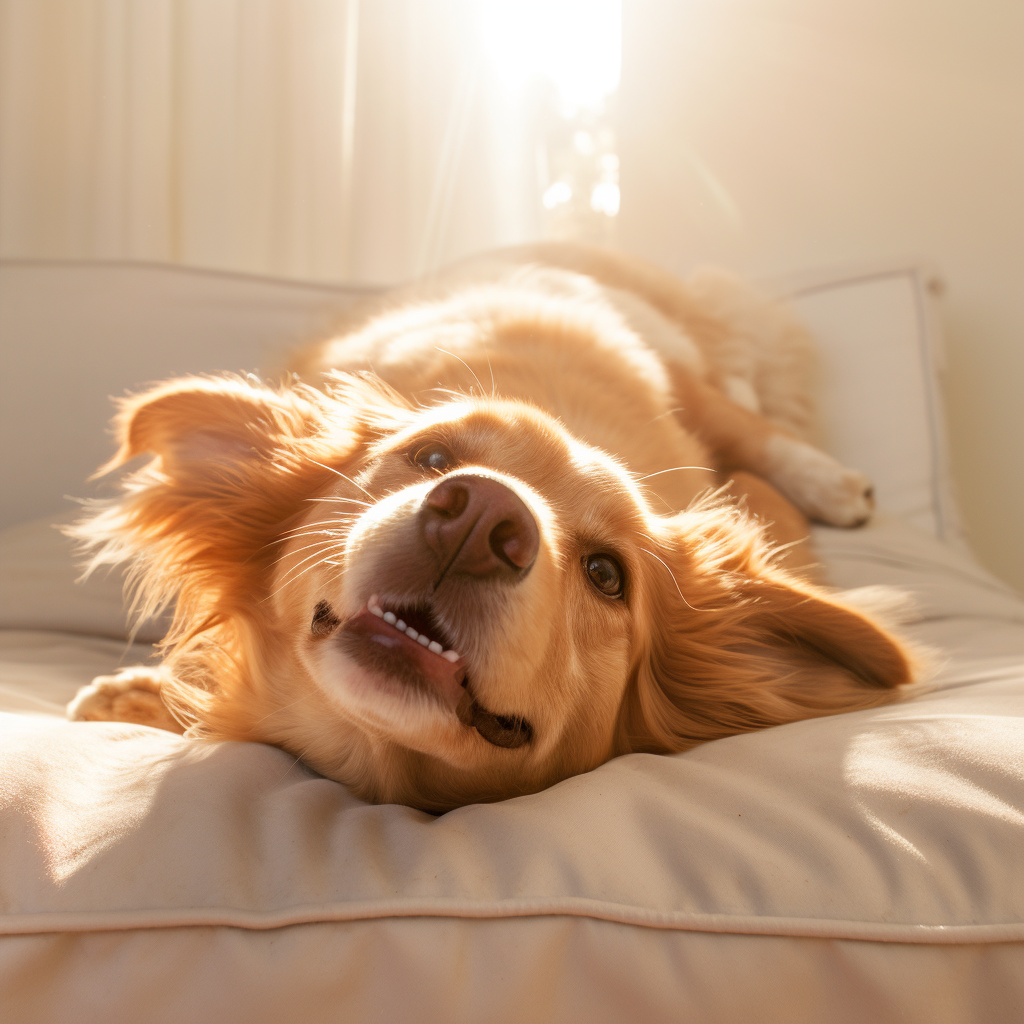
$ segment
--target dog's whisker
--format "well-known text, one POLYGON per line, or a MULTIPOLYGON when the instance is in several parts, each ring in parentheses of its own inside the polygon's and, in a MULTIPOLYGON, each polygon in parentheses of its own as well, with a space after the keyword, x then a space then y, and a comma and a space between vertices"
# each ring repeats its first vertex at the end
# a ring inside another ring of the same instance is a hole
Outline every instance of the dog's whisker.
POLYGON ((321 537, 325 538, 340 537, 346 535, 348 531, 341 530, 321 529, 312 529, 307 531, 297 531, 281 537, 271 543, 278 544, 285 544, 294 540, 309 537, 321 537))
POLYGON ((306 537, 316 537, 316 536, 328 538, 333 537, 339 537, 347 535, 348 530, 337 530, 322 529, 318 530, 312 530, 293 533, 287 537, 280 540, 283 541, 289 541, 306 537))
POLYGON ((272 568, 287 559, 301 552, 314 548, 322 549, 324 545, 324 541, 316 541, 310 544, 305 545, 294 550, 286 552, 271 562, 269 567, 272 568))
POLYGON ((359 489, 370 498, 372 502, 376 501, 375 496, 364 487, 348 476, 335 468, 322 463, 314 459, 307 457, 310 462, 337 475, 359 489))
POLYGON ((324 564, 329 556, 339 553, 344 546, 343 541, 326 546, 324 550, 312 554, 303 559, 289 570, 279 587, 267 597, 274 597, 287 587, 291 585, 308 572, 315 568, 320 564, 324 564), (312 563, 298 573, 294 572, 307 562, 312 563), (320 561, 313 561, 319 557, 320 561))
POLYGON ((484 352, 487 363, 491 381, 491 391, 490 396, 493 400, 496 396, 496 385, 493 368, 488 352, 485 350, 484 352))
POLYGON ((302 531, 311 530, 318 527, 344 526, 348 525, 345 521, 345 514, 336 514, 332 518, 311 523, 305 523, 281 534, 279 539, 283 539, 296 534, 302 531))
POLYGON ((668 564, 655 553, 645 548, 639 548, 643 551, 654 558, 661 563, 669 574, 676 588, 678 594, 680 598, 687 607, 694 611, 703 611, 707 609, 696 608, 689 603, 683 594, 679 586, 678 581, 668 564))
MULTIPOLYGON (((343 547, 346 542, 346 537, 339 537, 338 539, 330 540, 325 540, 321 542, 314 542, 298 550, 305 550, 309 548, 317 548, 326 554, 343 547)), ((308 556, 296 565, 301 565, 310 558, 315 556, 308 556)), ((287 553, 292 554, 293 552, 287 553)))
POLYGON ((360 505, 366 507, 372 507, 373 503, 350 497, 332 496, 323 496, 319 497, 314 497, 303 499, 307 502, 327 502, 348 503, 360 505))
MULTIPOLYGON (((294 531, 311 528, 317 526, 327 526, 341 522, 347 517, 351 515, 357 516, 363 514, 360 512, 351 513, 337 512, 331 510, 329 518, 312 522, 304 522, 293 528, 294 531)), ((293 531, 285 531, 286 534, 293 531)))
MULTIPOLYGON (((457 360, 464 365, 471 374, 476 382, 479 388, 481 395, 485 394, 485 390, 478 376, 469 364, 459 356, 454 353, 442 348, 439 346, 435 346, 436 350, 457 360)), ((492 392, 493 390, 493 373, 492 375, 492 392)))
POLYGON ((265 601, 274 599, 285 590, 295 583, 308 572, 321 566, 327 564, 326 557, 322 559, 314 562, 297 574, 287 579, 276 589, 264 598, 265 601))
MULTIPOLYGON (((311 546, 319 548, 319 552, 315 551, 292 566, 284 573, 285 577, 292 576, 292 580, 287 580, 285 584, 290 582, 299 577, 293 573, 306 563, 320 556, 324 559, 342 554, 346 544, 345 538, 333 541, 311 546)), ((310 568, 315 567, 315 563, 302 571, 301 575, 310 568)))
POLYGON ((299 754, 294 756, 293 760, 287 765, 284 771, 275 781, 273 785, 277 785, 297 764, 304 760, 305 756, 307 755, 313 744, 311 743, 304 746, 301 750, 299 754))
POLYGON ((283 533, 279 536, 278 540, 286 540, 296 536, 318 531, 328 535, 332 533, 350 529, 353 523, 362 513, 348 513, 338 515, 331 519, 326 521, 301 525, 283 533))
POLYGON ((326 519, 318 519, 314 522, 304 522, 290 529, 286 529, 282 537, 286 537, 289 534, 293 534, 301 529, 312 529, 313 526, 328 526, 345 523, 348 519, 360 516, 362 512, 336 512, 332 510, 330 518, 326 519))
POLYGON ((311 554, 308 555, 291 567, 284 573, 279 590, 274 592, 275 594, 288 585, 302 573, 296 573, 302 566, 309 562, 315 562, 309 568, 315 567, 316 559, 324 560, 330 555, 335 553, 332 549, 335 545, 314 545, 318 549, 311 554))
POLYGON ((700 470, 708 472, 717 472, 709 466, 689 465, 687 466, 678 466, 637 477, 635 479, 639 482, 645 481, 654 477, 667 473, 686 470, 700 470))
POLYGON ((315 542, 305 545, 281 555, 270 564, 271 568, 293 555, 297 555, 298 553, 315 548, 324 548, 324 542, 320 541, 315 542))
MULTIPOLYGON (((322 536, 326 537, 343 535, 343 531, 337 530, 322 530, 310 529, 308 530, 304 527, 298 527, 293 531, 287 531, 270 541, 260 547, 254 554, 262 552, 269 548, 282 544, 294 539, 299 539, 306 536, 322 536)), ((311 524, 315 526, 319 524, 311 524)))
POLYGON ((438 386, 433 388, 428 389, 431 393, 435 392, 441 394, 445 394, 460 400, 465 400, 472 397, 472 395, 459 390, 445 387, 438 386))

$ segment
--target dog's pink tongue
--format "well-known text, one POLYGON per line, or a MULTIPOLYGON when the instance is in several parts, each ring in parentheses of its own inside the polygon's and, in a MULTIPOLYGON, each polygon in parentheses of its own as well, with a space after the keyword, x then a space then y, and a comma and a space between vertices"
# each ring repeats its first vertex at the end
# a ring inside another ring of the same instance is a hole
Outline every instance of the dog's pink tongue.
POLYGON ((462 685, 466 675, 466 667, 461 659, 454 661, 430 650, 368 610, 364 610, 348 622, 346 627, 349 631, 360 633, 370 640, 398 653, 413 662, 419 672, 436 690, 439 695, 454 708, 465 693, 462 685))

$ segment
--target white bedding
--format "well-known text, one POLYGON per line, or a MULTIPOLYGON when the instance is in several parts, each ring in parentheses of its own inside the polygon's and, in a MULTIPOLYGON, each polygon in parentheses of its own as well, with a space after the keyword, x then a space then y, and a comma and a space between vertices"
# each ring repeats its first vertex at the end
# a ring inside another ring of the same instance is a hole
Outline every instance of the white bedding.
MULTIPOLYGON (((728 738, 673 757, 630 755, 535 795, 495 805, 466 807, 437 818, 399 806, 366 806, 276 749, 254 744, 200 744, 139 726, 67 723, 55 717, 79 683, 148 652, 121 639, 55 630, 67 592, 62 582, 2 634, 0 834, 0 984, 16 1020, 525 1020, 994 1021, 1018 1019, 1024 985, 1024 604, 959 552, 898 521, 882 522, 860 531, 817 530, 819 552, 838 586, 895 583, 915 593, 921 618, 907 632, 947 652, 932 689, 903 704, 728 738)), ((62 540, 33 526, 12 546, 0 542, 0 572, 16 566, 28 532, 36 535, 35 564, 60 565, 62 540)), ((117 583, 93 582, 97 607, 117 583)))
MULTIPOLYGON (((898 265, 806 277, 783 285, 824 345, 823 415, 833 453, 873 475, 883 515, 863 531, 817 530, 818 552, 837 587, 894 584, 914 593, 920 617, 906 631, 943 652, 934 687, 903 704, 728 738, 673 757, 631 755, 533 796, 433 817, 403 807, 363 805, 338 784, 316 777, 279 750, 255 744, 204 744, 137 726, 63 722, 63 706, 82 682, 149 657, 161 623, 143 624, 131 645, 117 576, 76 584, 70 546, 48 523, 30 523, 0 532, 0 1020, 22 1022, 338 1021, 551 1022, 1017 1022, 1024 1004, 1024 603, 975 564, 962 544, 946 463, 936 363, 939 350, 922 271, 898 265)), ((0 384, 0 434, 34 439, 6 448, 0 514, 8 522, 58 509, 105 455, 106 396, 173 372, 252 368, 293 343, 326 331, 353 292, 168 268, 0 263, 0 335, 20 339, 0 384)))

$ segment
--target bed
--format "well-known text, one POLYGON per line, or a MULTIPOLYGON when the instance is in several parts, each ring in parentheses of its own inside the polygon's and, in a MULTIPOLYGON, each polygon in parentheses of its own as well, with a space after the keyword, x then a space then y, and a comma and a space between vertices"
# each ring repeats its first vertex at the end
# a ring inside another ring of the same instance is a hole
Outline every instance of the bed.
POLYGON ((841 588, 891 584, 911 592, 918 608, 907 634, 940 652, 932 687, 907 703, 731 737, 670 757, 629 755, 533 796, 431 816, 402 806, 367 806, 279 750, 258 744, 196 743, 142 726, 64 722, 63 705, 92 676, 150 658, 161 623, 146 623, 131 637, 117 574, 77 584, 73 553, 54 525, 70 514, 64 495, 101 493, 83 480, 108 454, 109 395, 177 372, 271 369, 285 347, 324 333, 357 291, 155 266, 0 263, 0 329, 6 346, 0 425, 5 439, 0 578, 0 1003, 8 1021, 569 1021, 1019 1021, 1024 999, 1024 602, 977 564, 964 538, 948 476, 940 392, 941 350, 927 269, 900 263, 803 274, 771 283, 791 299, 823 344, 822 407, 826 447, 874 477, 880 514, 856 532, 815 528, 815 542, 829 582, 841 588))

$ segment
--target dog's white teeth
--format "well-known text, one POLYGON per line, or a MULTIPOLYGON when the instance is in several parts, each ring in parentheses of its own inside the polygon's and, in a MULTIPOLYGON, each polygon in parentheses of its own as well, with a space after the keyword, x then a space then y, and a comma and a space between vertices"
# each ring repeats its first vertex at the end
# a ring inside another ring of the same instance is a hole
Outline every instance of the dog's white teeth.
POLYGON ((445 651, 440 643, 419 632, 399 618, 392 611, 384 611, 380 604, 378 595, 374 594, 368 599, 367 606, 372 613, 392 626, 433 653, 440 656, 453 663, 461 660, 460 655, 452 650, 445 651))

